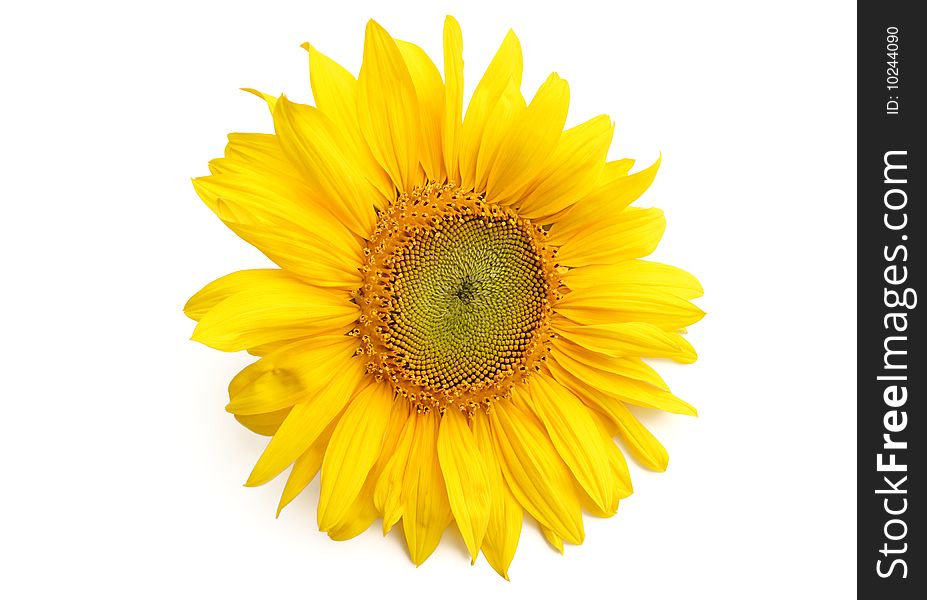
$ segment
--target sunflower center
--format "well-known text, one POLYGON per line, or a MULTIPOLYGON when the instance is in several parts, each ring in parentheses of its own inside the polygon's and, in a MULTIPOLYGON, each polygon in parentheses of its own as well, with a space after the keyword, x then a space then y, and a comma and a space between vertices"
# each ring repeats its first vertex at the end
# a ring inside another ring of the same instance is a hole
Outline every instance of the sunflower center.
POLYGON ((454 294, 458 300, 468 305, 473 301, 476 294, 477 285, 471 280, 469 275, 465 275, 454 294))
POLYGON ((366 246, 365 286, 357 292, 359 303, 364 310, 360 328, 366 352, 371 358, 367 371, 390 378, 405 395, 421 408, 436 406, 442 410, 449 401, 488 405, 495 396, 503 395, 516 380, 539 368, 538 362, 546 353, 550 308, 558 287, 552 252, 545 244, 545 232, 502 207, 486 203, 482 198, 449 185, 430 184, 401 197, 380 215, 377 230, 366 246))
POLYGON ((451 389, 462 384, 473 385, 511 372, 529 345, 533 333, 543 319, 546 297, 540 260, 533 251, 531 236, 517 223, 466 214, 457 218, 447 216, 433 226, 415 234, 399 250, 392 271, 394 309, 387 315, 396 360, 424 385, 451 389))

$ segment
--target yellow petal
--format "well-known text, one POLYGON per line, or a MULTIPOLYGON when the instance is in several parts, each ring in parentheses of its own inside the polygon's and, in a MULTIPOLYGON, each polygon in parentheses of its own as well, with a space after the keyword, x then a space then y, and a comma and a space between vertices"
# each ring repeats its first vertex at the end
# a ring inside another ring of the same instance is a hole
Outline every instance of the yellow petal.
POLYGON ((526 109, 512 124, 501 144, 489 174, 486 190, 488 200, 505 204, 519 197, 515 195, 528 186, 545 165, 560 140, 567 114, 569 102, 569 88, 567 82, 554 73, 542 85, 526 109))
POLYGON ((669 458, 666 449, 640 421, 623 405, 618 404, 613 413, 616 417, 616 423, 619 431, 619 435, 635 457, 647 468, 661 472, 666 470, 669 458))
MULTIPOLYGON (((273 205, 280 205, 281 211, 285 203, 291 209, 301 209, 293 200, 310 193, 297 168, 290 162, 279 143, 279 139, 274 134, 240 133, 228 134, 228 143, 225 148, 224 156, 209 162, 210 172, 216 175, 236 175, 241 188, 250 190, 254 196, 259 196, 261 191, 270 191, 269 199, 273 205)), ((261 203, 255 202, 246 207, 250 211, 258 211, 262 208, 261 203)), ((209 198, 202 198, 209 205, 209 198)))
POLYGON ((374 504, 373 495, 376 478, 368 477, 360 491, 351 504, 345 511, 341 519, 327 530, 329 537, 334 540, 339 541, 350 539, 367 530, 380 515, 374 504))
POLYGON ((452 515, 442 474, 437 455, 438 416, 433 412, 415 416, 418 422, 414 433, 402 484, 403 505, 402 526, 411 559, 417 565, 422 564, 431 554, 437 546, 444 531, 452 520, 452 515))
POLYGON ((577 344, 590 350, 614 357, 636 357, 677 358, 688 356, 689 349, 681 344, 681 337, 648 323, 622 323, 586 326, 580 326, 569 322, 561 318, 552 318, 552 326, 556 332, 577 344))
POLYGON ((269 281, 284 280, 291 280, 292 276, 284 271, 275 269, 254 269, 238 271, 219 278, 208 284, 190 298, 184 307, 184 312, 189 318, 198 321, 210 310, 223 300, 236 293, 254 287, 259 286, 269 281))
POLYGON ((211 161, 210 166, 221 165, 222 172, 248 174, 265 179, 284 180, 277 185, 285 184, 297 189, 306 187, 299 173, 293 164, 288 160, 275 135, 260 133, 230 133, 228 137, 229 142, 226 146, 223 158, 211 161))
POLYGON ((276 136, 253 134, 231 134, 226 149, 226 157, 212 161, 209 166, 214 175, 193 179, 194 188, 205 204, 225 222, 251 226, 283 227, 320 236, 347 255, 356 256, 360 254, 360 245, 357 238, 326 208, 324 203, 306 183, 303 176, 287 157, 276 136))
POLYGON ((282 340, 271 342, 257 346, 251 347, 247 349, 248 354, 258 357, 263 357, 285 346, 295 342, 300 341, 300 338, 290 338, 292 339, 282 340))
POLYGON ((420 135, 419 105, 413 81, 396 43, 380 25, 371 20, 367 23, 363 60, 358 80, 357 114, 361 131, 375 158, 391 177, 396 187, 402 191, 410 191, 419 182, 419 155, 420 135))
POLYGON ((697 412, 694 407, 673 395, 668 391, 657 388, 647 383, 624 377, 612 372, 602 370, 577 360, 555 348, 551 352, 551 357, 559 365, 587 384, 620 401, 639 406, 661 410, 673 413, 696 416, 697 412))
POLYGON ((445 175, 442 142, 442 125, 445 109, 444 86, 437 68, 422 48, 412 43, 397 40, 396 42, 413 82, 419 106, 421 139, 419 148, 420 162, 429 180, 436 181, 444 181, 445 175))
POLYGON ((490 170, 499 155, 499 151, 512 127, 512 122, 520 117, 526 109, 525 101, 514 80, 510 79, 505 89, 495 104, 486 122, 477 158, 474 185, 477 190, 485 189, 488 181, 490 170))
POLYGON ((598 325, 610 323, 635 322, 648 322, 667 330, 676 330, 690 325, 701 319, 705 313, 693 304, 673 294, 659 289, 632 284, 622 286, 602 286, 571 291, 555 304, 554 311, 581 325, 598 325))
POLYGON ((235 293, 220 302, 202 317, 194 331, 192 339, 214 348, 225 351, 236 351, 282 339, 344 331, 359 315, 359 311, 346 292, 316 288, 292 279, 277 278, 235 293))
POLYGON ((347 540, 366 530, 382 514, 374 501, 374 494, 381 474, 395 452, 400 436, 409 417, 410 403, 403 399, 394 399, 380 454, 367 476, 363 486, 349 508, 345 510, 340 520, 328 529, 328 536, 334 540, 347 540))
POLYGON ((586 404, 607 418, 637 460, 647 468, 658 471, 665 471, 668 461, 668 454, 662 445, 639 421, 623 403, 614 401, 605 394, 581 381, 550 360, 547 367, 558 381, 562 382, 568 387, 586 404))
POLYGON ((278 518, 284 508, 301 493, 304 488, 313 480, 320 469, 325 451, 333 430, 338 419, 334 419, 318 438, 294 463, 279 501, 277 511, 278 518))
POLYGON ((230 402, 225 409, 237 415, 251 415, 271 412, 287 408, 306 400, 318 381, 330 375, 332 371, 341 367, 353 354, 358 344, 357 339, 347 336, 319 336, 282 347, 242 370, 229 385, 230 402))
POLYGON ((380 193, 382 197, 376 204, 381 208, 385 208, 385 201, 395 198, 395 188, 388 175, 376 161, 361 133, 357 117, 357 80, 344 68, 309 44, 302 44, 309 54, 310 70, 310 79, 315 105, 331 119, 352 149, 351 154, 363 167, 363 174, 380 193))
POLYGON ((653 181, 660 164, 660 158, 651 167, 631 175, 627 174, 631 161, 624 160, 607 163, 598 189, 576 203, 567 214, 551 227, 549 233, 552 244, 562 244, 577 236, 585 236, 590 228, 598 227, 613 220, 630 204, 642 195, 653 181))
POLYGON ((617 484, 609 465, 607 448, 603 443, 594 420, 586 406, 571 392, 555 381, 542 375, 536 375, 529 380, 527 394, 522 393, 521 397, 532 406, 544 425, 555 448, 576 479, 599 509, 606 512, 617 503, 617 484))
POLYGON ((272 436, 277 430, 289 413, 290 408, 286 408, 274 412, 251 415, 235 415, 236 420, 253 432, 265 436, 272 436))
POLYGON ((360 271, 361 261, 359 255, 360 243, 354 245, 351 252, 336 250, 333 246, 331 239, 305 230, 299 230, 294 227, 274 226, 275 227, 245 225, 226 220, 226 225, 243 239, 257 248, 280 267, 295 274, 308 283, 315 286, 336 288, 346 291, 358 290, 362 282, 360 271))
POLYGON ((599 116, 563 132, 558 144, 543 168, 516 205, 520 216, 540 221, 569 207, 593 191, 602 174, 615 126, 607 116, 599 116))
MULTIPOLYGON (((623 454, 609 434, 603 419, 597 413, 592 416, 600 432, 600 435, 607 450, 609 464, 618 487, 617 492, 618 499, 629 497, 633 492, 633 488, 627 463, 623 454)), ((616 504, 611 512, 613 515, 617 507, 617 500, 616 504)))
POLYGON ((349 152, 350 146, 345 137, 325 114, 313 107, 293 103, 281 95, 274 112, 274 125, 282 147, 290 159, 303 170, 304 180, 315 196, 323 198, 327 201, 324 205, 353 232, 364 239, 372 233, 375 222, 374 201, 378 194, 366 177, 363 167, 349 152))
POLYGON ((564 550, 563 539, 553 531, 541 525, 540 529, 547 542, 556 550, 561 554, 564 554, 564 550))
POLYGON ((298 245, 307 252, 318 253, 321 249, 336 250, 355 265, 360 261, 361 245, 356 237, 311 197, 311 192, 306 188, 292 185, 274 175, 226 172, 193 180, 194 189, 207 205, 237 234, 266 253, 266 249, 241 232, 241 228, 285 229, 296 234, 298 245))
POLYGON ((494 442, 489 418, 483 414, 475 414, 472 420, 472 430, 488 473, 491 486, 491 503, 488 523, 482 546, 484 556, 495 571, 508 580, 508 570, 516 551, 521 531, 524 511, 512 494, 505 482, 494 442))
POLYGON ((390 383, 373 382, 358 393, 339 421, 325 454, 322 468, 321 487, 317 515, 320 530, 327 531, 339 522, 361 489, 380 452, 383 439, 388 425, 394 393, 390 383))
MULTIPOLYGON (((290 198, 311 196, 311 191, 300 182, 287 181, 284 175, 271 174, 267 172, 259 172, 257 167, 251 164, 215 159, 208 164, 212 175, 191 179, 194 190, 207 206, 223 221, 258 225, 291 224, 303 218, 299 213, 303 206, 294 210, 290 198)), ((306 208, 317 206, 312 202, 308 202, 306 208)))
POLYGON ((458 410, 450 407, 441 419, 437 443, 437 451, 451 509, 462 536, 474 563, 480 550, 488 523, 491 501, 491 488, 486 467, 473 435, 467 423, 467 418, 458 410))
POLYGON ((704 292, 702 286, 695 277, 682 269, 661 263, 643 260, 629 260, 609 265, 592 265, 571 269, 561 276, 563 283, 574 290, 602 287, 616 288, 633 285, 638 286, 651 286, 688 300, 701 296, 704 292))
POLYGON ((349 354, 353 354, 358 345, 356 338, 339 334, 337 335, 317 336, 310 339, 300 339, 281 344, 267 355, 277 352, 277 356, 266 356, 266 360, 259 360, 242 369, 231 381, 229 385, 229 393, 230 397, 238 394, 265 373, 277 367, 277 361, 292 361, 303 352, 311 352, 315 349, 341 346, 330 351, 335 355, 340 356, 338 353, 345 351, 349 354))
POLYGON ((307 43, 301 46, 308 52, 310 81, 315 106, 329 117, 339 129, 346 130, 357 129, 356 101, 357 91, 357 82, 354 76, 346 69, 311 45, 307 43))
POLYGON ((259 91, 255 89, 249 88, 240 88, 244 91, 252 94, 265 101, 271 113, 272 114, 276 104, 277 97, 259 91))
POLYGON ((308 390, 307 399, 293 407, 290 413, 268 444, 249 477, 246 486, 256 486, 265 483, 277 475, 310 447, 331 422, 344 408, 365 376, 364 363, 355 357, 346 357, 345 362, 341 369, 315 382, 313 388, 308 390))
POLYGON ((459 165, 461 185, 468 187, 475 185, 476 171, 476 163, 486 123, 496 103, 512 80, 517 90, 521 87, 523 63, 520 43, 514 33, 510 30, 473 93, 460 130, 460 142, 459 165))
POLYGON ((669 387, 659 374, 641 359, 633 357, 614 358, 582 347, 562 337, 554 340, 551 345, 558 351, 574 359, 592 367, 632 379, 648 383, 660 389, 669 391, 669 387))
POLYGON ((204 202, 219 218, 225 222, 248 223, 262 223, 269 221, 262 215, 250 210, 240 202, 227 200, 218 196, 202 184, 207 178, 225 174, 212 167, 211 162, 211 169, 216 175, 191 180, 194 188, 198 195, 204 202))
POLYGON ((573 544, 582 544, 584 534, 580 503, 575 491, 573 478, 541 426, 531 414, 507 401, 494 402, 491 415, 493 432, 504 476, 512 493, 525 510, 542 525, 554 531, 563 539, 573 544))
POLYGON ((418 419, 418 415, 413 413, 405 418, 400 434, 386 464, 383 467, 374 490, 374 502, 377 509, 383 516, 383 528, 384 534, 388 533, 398 520, 402 517, 404 496, 403 491, 403 482, 418 419))
MULTIPOLYGON (((643 209, 631 207, 624 210, 616 217, 597 226, 589 226, 582 236, 577 236, 563 243, 558 254, 558 260, 561 265, 573 267, 580 267, 593 264, 606 264, 641 257, 651 253, 657 247, 665 228, 665 217, 660 209, 653 208, 643 209)), ((552 237, 551 242, 557 244, 552 237)))
POLYGON ((634 492, 634 488, 631 484, 631 474, 628 470, 628 464, 622 453, 615 444, 611 432, 620 433, 620 428, 615 423, 615 417, 609 414, 607 409, 601 409, 599 404, 605 402, 604 394, 588 386, 571 373, 569 373, 553 361, 547 361, 547 367, 551 374, 560 384, 569 389, 588 407, 593 420, 597 427, 608 457, 608 463, 617 485, 616 502, 612 509, 603 513, 593 504, 591 498, 585 497, 589 501, 584 504, 585 508, 597 516, 608 517, 612 516, 618 508, 617 499, 626 498, 634 492))
POLYGON ((613 161, 609 161, 606 165, 603 182, 607 182, 612 180, 617 177, 628 176, 635 163, 633 159, 624 158, 613 161))
POLYGON ((459 25, 451 15, 445 19, 443 38, 444 52, 445 95, 444 118, 442 128, 443 152, 447 176, 453 182, 460 183, 458 160, 460 149, 460 131, 462 115, 463 81, 462 35, 459 25))
POLYGON ((674 332, 668 332, 668 334, 673 341, 681 348, 680 354, 672 357, 673 360, 681 363, 688 364, 697 361, 697 353, 690 343, 678 333, 674 332))
MULTIPOLYGON (((303 185, 253 165, 249 163, 235 166, 237 172, 229 170, 193 180, 194 189, 203 200, 220 218, 250 224, 289 224, 314 228, 321 210, 313 210, 315 205, 304 200, 309 189, 303 185), (221 209, 229 209, 231 213, 221 214, 221 209)), ((334 220, 329 219, 329 224, 338 225, 334 220)))
MULTIPOLYGON (((389 422, 384 437, 380 453, 374 465, 369 472, 363 486, 351 505, 344 513, 341 519, 328 530, 328 534, 332 539, 339 540, 349 539, 366 530, 381 514, 374 500, 374 493, 381 474, 394 453, 405 425, 409 417, 411 404, 404 399, 393 399, 389 422)), ((400 516, 394 517, 397 521, 400 516)))

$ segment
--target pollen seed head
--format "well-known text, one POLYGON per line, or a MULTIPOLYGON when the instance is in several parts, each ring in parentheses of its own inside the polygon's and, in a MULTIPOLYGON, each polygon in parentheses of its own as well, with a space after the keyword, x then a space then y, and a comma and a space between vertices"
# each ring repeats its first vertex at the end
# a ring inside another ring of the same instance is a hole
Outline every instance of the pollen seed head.
POLYGON ((365 250, 364 284, 355 295, 364 315, 359 321, 366 354, 371 357, 367 371, 387 377, 422 413, 436 408, 442 415, 450 403, 467 413, 490 407, 494 399, 508 395, 510 387, 538 369, 549 350, 551 307, 560 284, 552 249, 545 244, 546 233, 507 208, 484 201, 480 196, 448 184, 430 183, 400 197, 380 214, 376 229, 365 250))

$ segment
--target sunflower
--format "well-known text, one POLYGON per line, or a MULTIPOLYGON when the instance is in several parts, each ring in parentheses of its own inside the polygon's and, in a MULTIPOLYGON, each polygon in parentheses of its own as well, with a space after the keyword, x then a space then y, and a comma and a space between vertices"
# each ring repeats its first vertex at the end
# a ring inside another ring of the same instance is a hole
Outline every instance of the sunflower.
POLYGON ((696 279, 678 268, 639 259, 655 250, 666 223, 659 209, 630 207, 652 182, 659 163, 631 174, 633 160, 607 160, 614 124, 602 115, 564 131, 570 93, 566 81, 552 73, 528 103, 521 94, 522 56, 518 38, 509 31, 463 112, 462 36, 457 22, 448 16, 444 29, 444 78, 420 46, 394 39, 373 20, 366 27, 363 62, 357 78, 307 43, 314 107, 259 93, 272 111, 274 134, 230 134, 225 156, 209 163, 210 175, 193 180, 198 195, 228 227, 280 267, 233 272, 209 284, 189 300, 184 312, 198 322, 192 338, 220 351, 246 351, 260 358, 231 380, 227 410, 246 427, 271 438, 246 483, 263 485, 291 466, 277 513, 321 471, 318 526, 336 541, 354 537, 382 518, 384 533, 400 522, 412 561, 420 565, 436 548, 445 530, 454 522, 474 562, 479 553, 506 579, 527 512, 555 548, 584 541, 583 512, 607 518, 632 491, 628 468, 614 437, 644 466, 661 472, 667 465, 667 453, 629 406, 695 415, 641 357, 693 362, 697 355, 680 333, 704 314, 689 301, 703 292, 696 279))

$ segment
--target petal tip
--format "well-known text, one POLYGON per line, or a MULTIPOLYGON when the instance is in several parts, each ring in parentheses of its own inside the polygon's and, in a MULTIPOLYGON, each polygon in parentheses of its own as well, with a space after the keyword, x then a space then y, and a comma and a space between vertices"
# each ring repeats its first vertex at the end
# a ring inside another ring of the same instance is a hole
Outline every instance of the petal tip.
POLYGON ((385 36, 389 37, 388 33, 382 25, 381 25, 375 20, 371 18, 367 22, 365 30, 366 37, 375 36, 385 36))

